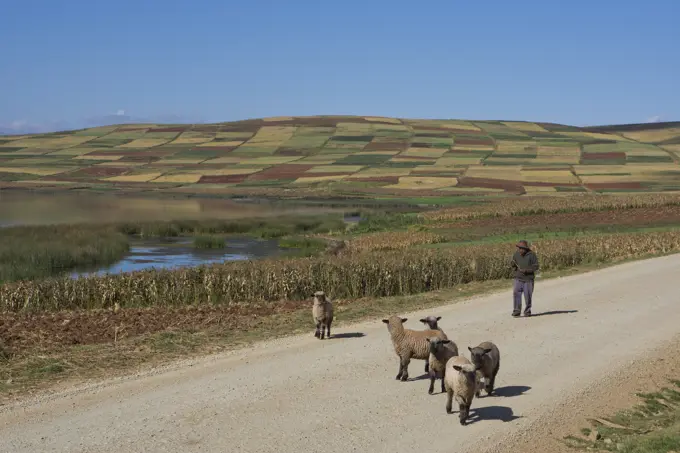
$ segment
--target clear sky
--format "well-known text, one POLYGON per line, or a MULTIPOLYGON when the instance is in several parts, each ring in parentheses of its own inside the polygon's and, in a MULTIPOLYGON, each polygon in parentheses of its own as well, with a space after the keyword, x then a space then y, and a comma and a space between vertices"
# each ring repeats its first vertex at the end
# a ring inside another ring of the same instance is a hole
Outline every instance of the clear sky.
POLYGON ((501 119, 557 122, 578 125, 680 120, 680 0, 621 0, 429 1, 417 2, 299 0, 295 1, 233 0, 171 1, 149 0, 41 0, 0 0, 0 125, 3 129, 81 127, 115 114, 158 121, 226 121, 265 116, 331 114, 347 114, 434 118, 501 119))

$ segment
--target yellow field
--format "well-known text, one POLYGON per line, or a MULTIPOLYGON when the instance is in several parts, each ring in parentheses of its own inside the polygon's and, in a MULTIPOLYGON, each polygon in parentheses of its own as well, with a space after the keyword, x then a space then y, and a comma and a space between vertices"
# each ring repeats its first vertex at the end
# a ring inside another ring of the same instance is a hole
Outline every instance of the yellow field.
POLYGON ((501 123, 507 126, 521 131, 536 132, 549 132, 546 129, 536 124, 532 123, 516 122, 508 121, 501 123))
POLYGON ((339 181, 344 179, 350 175, 332 175, 330 176, 319 176, 301 177, 296 179, 293 183, 311 183, 327 181, 339 181))
MULTIPOLYGON (((47 165, 55 163, 55 159, 44 158, 38 157, 33 158, 22 158, 12 159, 6 162, 3 162, 3 164, 32 165, 47 165)), ((63 162, 63 159, 58 161, 63 162)), ((65 157, 64 160, 68 160, 65 157)))
POLYGON ((583 175, 621 173, 640 174, 651 174, 664 172, 674 168, 668 164, 631 163, 624 165, 575 165, 572 167, 575 173, 580 176, 583 175))
POLYGON ((661 142, 675 137, 680 136, 680 128, 669 128, 667 129, 654 130, 625 132, 621 134, 627 138, 640 142, 655 143, 661 142))
POLYGON ((559 183, 572 184, 579 184, 579 180, 571 171, 565 170, 520 170, 521 182, 543 182, 559 184, 559 183))
POLYGON ((47 150, 42 150, 38 149, 32 150, 24 149, 26 150, 22 150, 19 152, 0 152, 0 157, 15 157, 15 158, 19 155, 24 156, 31 155, 29 156, 34 156, 43 155, 48 153, 47 150))
POLYGON ((369 168, 360 171, 351 175, 350 178, 360 178, 383 177, 394 177, 405 176, 409 175, 411 171, 410 169, 406 169, 384 168, 377 167, 375 168, 369 168))
POLYGON ((151 180, 151 182, 160 183, 197 183, 201 179, 202 175, 198 174, 173 174, 169 175, 163 175, 155 179, 151 180))
POLYGON ((450 148, 453 150, 458 150, 485 151, 494 151, 495 149, 493 146, 489 145, 456 145, 455 142, 455 138, 454 141, 454 145, 450 148))
POLYGON ((237 164, 241 162, 242 158, 234 156, 235 157, 223 157, 211 159, 205 161, 204 164, 237 164))
POLYGON ((634 148, 626 150, 626 155, 633 157, 643 157, 648 156, 650 157, 657 156, 661 157, 670 155, 667 151, 657 148, 652 148, 641 147, 637 148, 634 148))
POLYGON ((635 175, 631 176, 632 175, 581 175, 580 178, 584 184, 597 183, 613 183, 624 182, 622 183, 638 182, 644 179, 635 175))
POLYGON ((424 148, 412 147, 399 154, 399 156, 410 157, 420 157, 439 158, 448 151, 448 149, 438 148, 424 148))
POLYGON ((110 177, 106 178, 102 178, 102 180, 117 182, 147 182, 157 178, 163 174, 155 171, 155 173, 147 173, 128 175, 123 175, 110 177))
POLYGON ((388 122, 394 124, 401 124, 401 121, 395 118, 379 117, 364 117, 365 120, 370 121, 380 122, 380 121, 384 122, 388 122))
POLYGON ((289 121, 291 121, 295 119, 293 117, 285 116, 279 116, 277 117, 271 117, 263 118, 261 119, 265 122, 289 121))
POLYGON ((553 187, 547 186, 524 186, 525 191, 529 193, 539 193, 554 192, 558 191, 553 187))
POLYGON ((589 138, 609 140, 624 141, 629 142, 630 140, 620 135, 612 134, 599 133, 587 132, 554 132, 557 134, 562 135, 573 138, 589 138))
POLYGON ((473 124, 468 122, 462 121, 449 121, 441 125, 441 127, 452 129, 457 129, 475 131, 480 131, 481 129, 473 124))
POLYGON ((474 165, 482 163, 482 157, 465 157, 447 156, 439 158, 436 162, 434 166, 438 168, 441 167, 459 166, 464 165, 474 165))
POLYGON ((198 175, 213 176, 240 175, 246 175, 255 173, 262 170, 263 167, 256 168, 236 167, 232 167, 230 168, 218 169, 214 169, 186 170, 185 173, 198 174, 198 175))
POLYGON ((222 139, 227 138, 237 140, 245 140, 253 136, 253 132, 242 132, 235 131, 231 132, 217 132, 215 137, 222 139))
POLYGON ((306 171, 305 173, 325 173, 336 172, 353 173, 357 172, 365 166, 357 165, 319 165, 315 167, 306 171))
POLYGON ((465 172, 465 176, 479 178, 514 180, 520 180, 522 167, 521 165, 505 165, 503 166, 470 166, 465 172))
POLYGON ((89 148, 70 148, 56 151, 48 153, 46 154, 51 156, 53 155, 74 156, 82 155, 93 152, 93 149, 89 148))
POLYGON ((496 141, 496 152, 493 154, 524 154, 528 151, 524 148, 530 148, 535 149, 537 146, 537 142, 533 141, 500 140, 496 141))
POLYGON ((52 175, 66 172, 75 169, 75 167, 66 168, 48 167, 42 167, 44 168, 36 167, 0 167, 0 173, 34 174, 32 175, 48 176, 52 175))
POLYGON ((172 144, 198 144, 202 143, 209 142, 214 139, 215 135, 198 132, 189 131, 183 133, 178 137, 172 141, 172 144))
POLYGON ((156 139, 142 138, 140 139, 136 139, 131 142, 121 145, 120 145, 115 148, 126 148, 124 149, 133 148, 149 148, 162 145, 169 142, 172 139, 166 139, 160 138, 156 139))
POLYGON ((124 157, 125 156, 119 155, 78 155, 71 158, 74 160, 100 160, 113 161, 118 160, 124 157))
POLYGON ((20 184, 25 184, 29 185, 31 184, 54 185, 67 185, 74 184, 73 182, 69 181, 64 181, 44 180, 24 180, 20 181, 15 181, 15 183, 20 184))
POLYGON ((247 159, 247 158, 240 161, 240 164, 245 165, 276 165, 288 163, 299 160, 304 156, 266 156, 264 157, 253 158, 247 159))
POLYGON ((455 186, 459 183, 457 177, 440 177, 418 176, 404 176, 399 178, 399 183, 388 185, 383 187, 394 189, 427 190, 455 186))
POLYGON ((374 123, 359 123, 343 122, 339 122, 336 126, 336 131, 335 135, 345 136, 358 135, 364 135, 369 133, 374 130, 374 123))
POLYGON ((250 146, 264 147, 271 146, 280 146, 280 144, 291 138, 297 128, 293 126, 262 126, 254 136, 246 142, 250 146))
MULTIPOLYGON (((511 156, 509 157, 496 157, 492 156, 485 159, 484 162, 485 165, 494 166, 508 166, 509 164, 522 166, 523 165, 530 165, 536 163, 536 159, 529 157, 513 157, 510 153, 504 156, 511 156)), ((562 163, 561 159, 560 161, 555 161, 558 163, 562 163)))

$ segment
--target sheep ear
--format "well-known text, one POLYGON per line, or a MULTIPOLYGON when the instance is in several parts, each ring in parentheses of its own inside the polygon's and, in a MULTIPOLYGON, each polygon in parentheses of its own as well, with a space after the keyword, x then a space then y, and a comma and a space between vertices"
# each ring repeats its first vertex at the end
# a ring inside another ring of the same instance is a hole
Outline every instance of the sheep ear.
POLYGON ((427 322, 426 319, 420 319, 419 321, 422 323, 426 323, 427 322))
POLYGON ((462 371, 462 367, 458 365, 453 365, 454 370, 459 371, 459 372, 462 371))
POLYGON ((437 319, 437 321, 441 320, 441 318, 443 317, 439 316, 435 319, 437 319))
POLYGON ((431 342, 430 338, 426 338, 426 340, 429 344, 431 342))
POLYGON ((491 348, 487 348, 485 349, 484 350, 484 354, 487 354, 493 350, 491 348))
POLYGON ((382 319, 382 321, 383 323, 388 324, 389 322, 389 320, 387 319, 382 319))
POLYGON ((409 318, 401 318, 402 323, 405 323, 408 319, 409 318))
POLYGON ((468 346, 468 350, 471 352, 472 352, 472 348, 468 346))
POLYGON ((442 340, 441 343, 446 344, 450 343, 452 341, 448 339, 446 340, 442 340))

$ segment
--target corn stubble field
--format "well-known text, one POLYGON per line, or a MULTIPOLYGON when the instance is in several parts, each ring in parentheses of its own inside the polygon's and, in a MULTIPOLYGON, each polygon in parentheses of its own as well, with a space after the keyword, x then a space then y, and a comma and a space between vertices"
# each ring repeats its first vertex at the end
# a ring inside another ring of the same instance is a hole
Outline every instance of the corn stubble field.
POLYGON ((503 121, 429 120, 349 116, 263 118, 226 123, 185 125, 132 124, 39 135, 0 137, 0 187, 60 190, 85 190, 115 192, 156 192, 205 194, 316 195, 321 191, 336 194, 433 196, 543 193, 561 195, 577 192, 648 191, 677 190, 680 186, 680 122, 581 128, 557 124, 503 121))
POLYGON ((438 290, 462 290, 486 282, 492 286, 511 276, 508 260, 518 239, 527 237, 533 243, 544 273, 554 275, 564 270, 680 251, 680 203, 678 163, 680 123, 620 126, 585 129, 544 123, 412 120, 365 117, 312 117, 253 120, 215 125, 170 126, 148 125, 112 126, 65 133, 0 138, 0 187, 129 192, 177 192, 227 195, 316 196, 345 196, 412 200, 412 204, 461 194, 461 201, 447 207, 402 213, 369 212, 357 225, 347 226, 332 213, 305 220, 291 216, 276 220, 200 220, 11 228, 12 243, 0 247, 0 320, 0 378, 0 391, 35 386, 56 376, 89 375, 95 362, 99 371, 157 359, 170 349, 191 352, 212 340, 223 346, 245 332, 269 334, 277 319, 287 319, 290 331, 309 325, 309 294, 322 288, 337 302, 340 316, 366 317, 393 307, 412 308, 438 290), (159 236, 194 235, 200 246, 209 246, 238 231, 261 237, 280 237, 292 244, 341 239, 346 246, 336 254, 321 251, 304 258, 272 258, 169 270, 152 270, 75 279, 52 272, 51 265, 67 271, 77 260, 112 260, 128 247, 124 235, 159 236), (33 254, 30 243, 41 244, 39 253, 33 254))

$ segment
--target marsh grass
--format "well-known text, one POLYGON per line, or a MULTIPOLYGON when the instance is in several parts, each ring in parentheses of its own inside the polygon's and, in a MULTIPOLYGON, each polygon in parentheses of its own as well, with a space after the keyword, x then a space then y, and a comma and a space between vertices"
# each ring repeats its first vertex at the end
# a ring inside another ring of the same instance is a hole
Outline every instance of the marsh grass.
POLYGON ((226 247, 226 242, 224 236, 208 235, 202 235, 194 237, 193 244, 194 248, 201 249, 221 249, 226 247))

